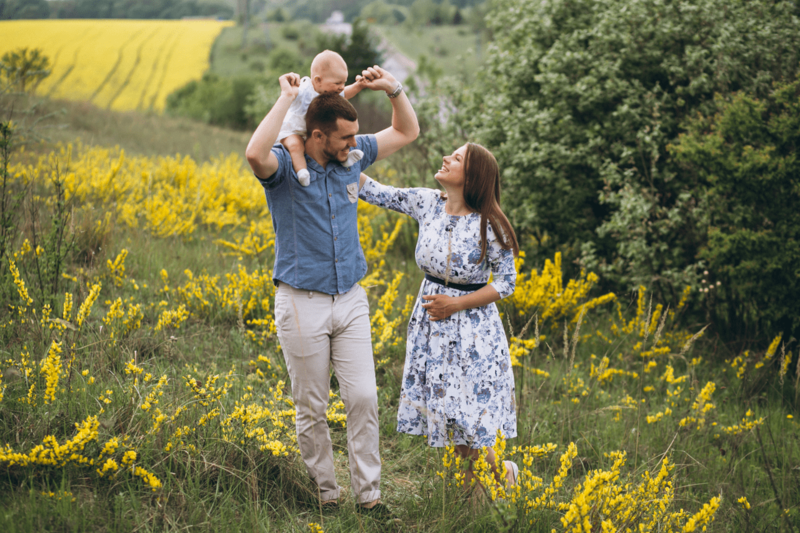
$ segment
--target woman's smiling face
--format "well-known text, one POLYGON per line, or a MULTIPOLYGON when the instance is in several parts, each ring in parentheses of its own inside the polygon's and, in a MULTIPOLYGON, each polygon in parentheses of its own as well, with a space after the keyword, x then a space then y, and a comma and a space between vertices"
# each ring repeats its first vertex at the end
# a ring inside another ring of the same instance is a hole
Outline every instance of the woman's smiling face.
POLYGON ((443 164, 441 168, 435 175, 435 179, 444 186, 463 187, 464 183, 464 167, 467 148, 466 144, 456 150, 453 154, 443 157, 443 164))

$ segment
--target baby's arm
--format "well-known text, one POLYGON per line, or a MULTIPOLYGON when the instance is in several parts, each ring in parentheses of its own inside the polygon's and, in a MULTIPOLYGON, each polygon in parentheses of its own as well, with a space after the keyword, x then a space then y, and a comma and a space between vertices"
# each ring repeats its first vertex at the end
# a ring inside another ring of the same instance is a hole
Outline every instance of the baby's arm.
POLYGON ((344 97, 349 100, 358 94, 365 87, 362 81, 362 77, 358 75, 356 82, 350 85, 345 87, 344 91, 344 97))

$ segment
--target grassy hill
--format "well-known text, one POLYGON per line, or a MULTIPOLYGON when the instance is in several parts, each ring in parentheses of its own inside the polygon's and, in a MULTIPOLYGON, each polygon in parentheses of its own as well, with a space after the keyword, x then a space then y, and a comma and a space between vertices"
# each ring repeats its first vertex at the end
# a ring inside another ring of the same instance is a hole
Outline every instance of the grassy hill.
POLYGON ((474 74, 480 66, 487 44, 485 39, 479 39, 475 33, 466 25, 454 26, 429 26, 411 29, 404 25, 386 26, 376 26, 374 28, 377 34, 388 41, 402 53, 415 62, 419 62, 420 56, 425 56, 432 64, 441 69, 445 75, 463 74, 469 76, 474 74))
POLYGON ((251 133, 216 127, 187 119, 170 117, 153 113, 131 112, 120 112, 102 109, 88 103, 44 100, 36 106, 36 110, 32 115, 12 114, 11 118, 24 125, 37 124, 34 131, 35 137, 41 137, 43 142, 28 144, 28 150, 39 153, 51 150, 57 143, 68 143, 80 140, 86 144, 112 147, 118 145, 128 153, 151 156, 180 154, 188 155, 201 162, 218 155, 236 153, 243 155, 251 133))

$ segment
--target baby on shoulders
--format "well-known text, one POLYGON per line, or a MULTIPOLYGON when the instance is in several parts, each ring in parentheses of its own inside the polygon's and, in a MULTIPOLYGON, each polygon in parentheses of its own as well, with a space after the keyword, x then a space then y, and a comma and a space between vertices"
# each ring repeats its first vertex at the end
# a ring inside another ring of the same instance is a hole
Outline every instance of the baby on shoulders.
MULTIPOLYGON (((312 100, 321 94, 328 93, 337 93, 347 99, 351 99, 362 90, 363 86, 357 81, 349 86, 345 86, 348 74, 346 62, 337 52, 326 50, 316 56, 312 62, 310 70, 311 77, 302 77, 297 96, 291 105, 282 124, 278 139, 289 152, 292 160, 293 167, 302 186, 309 186, 310 178, 305 159, 306 113, 312 100)), ((364 153, 360 150, 352 149, 343 165, 349 167, 362 158, 364 153)))

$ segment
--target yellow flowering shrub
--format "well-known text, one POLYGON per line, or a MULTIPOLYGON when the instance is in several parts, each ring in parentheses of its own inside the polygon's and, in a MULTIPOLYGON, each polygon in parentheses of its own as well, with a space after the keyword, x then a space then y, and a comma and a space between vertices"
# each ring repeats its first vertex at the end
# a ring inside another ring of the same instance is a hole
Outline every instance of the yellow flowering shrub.
POLYGON ((519 257, 514 260, 517 272, 516 291, 507 299, 519 316, 527 316, 535 309, 541 324, 547 323, 555 327, 565 318, 575 323, 581 314, 616 299, 616 294, 610 293, 585 301, 588 294, 600 278, 595 274, 582 271, 579 279, 569 280, 564 287, 560 251, 555 254, 554 261, 546 260, 541 272, 535 269, 528 273, 520 271, 525 261, 525 254, 521 251, 519 257))
MULTIPOLYGON (((576 444, 571 442, 559 459, 559 466, 549 484, 545 485, 546 480, 535 474, 535 461, 552 453, 558 447, 552 443, 541 446, 514 447, 507 454, 504 436, 499 432, 494 448, 500 479, 504 480, 507 472, 505 459, 515 459, 520 468, 516 484, 511 486, 498 482, 486 459, 488 451, 484 447, 473 465, 474 474, 473 483, 483 486, 489 499, 503 504, 521 519, 527 518, 531 525, 535 521, 529 516, 536 511, 549 510, 559 512, 562 531, 573 533, 591 533, 595 531, 662 531, 675 532, 703 530, 714 520, 721 498, 715 496, 693 516, 675 507, 675 492, 672 475, 675 467, 667 457, 660 461, 658 472, 654 475, 645 470, 637 484, 632 473, 622 473, 628 458, 624 451, 607 452, 604 456, 611 461, 610 469, 591 469, 582 481, 567 487, 566 482, 578 453, 576 444)), ((464 483, 464 465, 452 446, 445 448, 442 460, 443 469, 437 472, 438 476, 451 485, 460 486, 464 483)))

